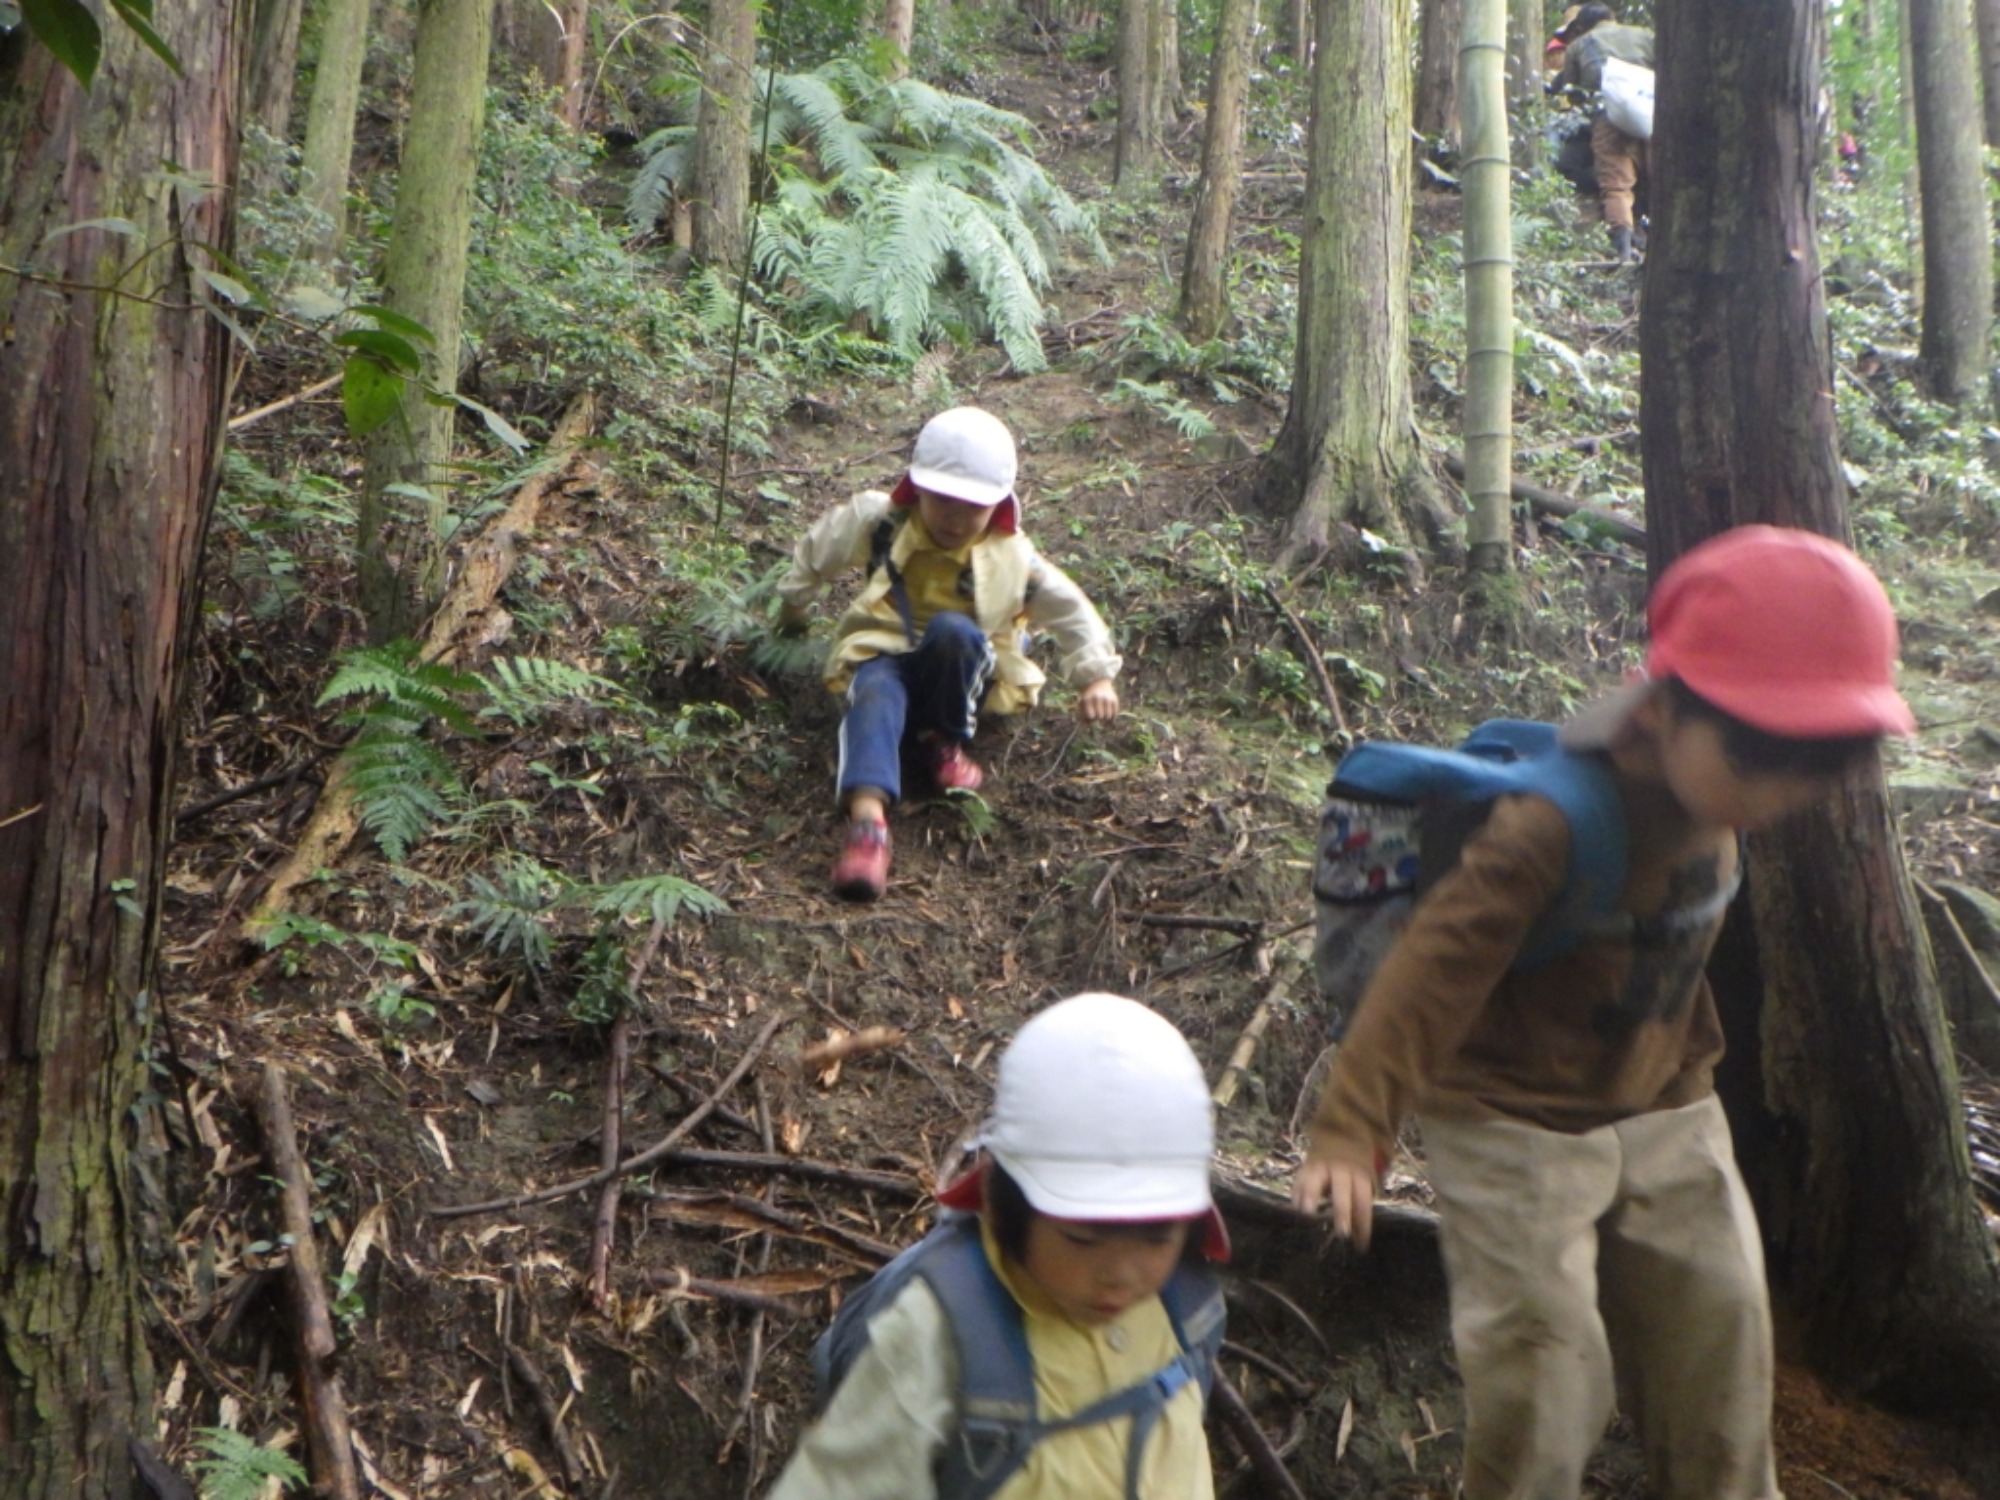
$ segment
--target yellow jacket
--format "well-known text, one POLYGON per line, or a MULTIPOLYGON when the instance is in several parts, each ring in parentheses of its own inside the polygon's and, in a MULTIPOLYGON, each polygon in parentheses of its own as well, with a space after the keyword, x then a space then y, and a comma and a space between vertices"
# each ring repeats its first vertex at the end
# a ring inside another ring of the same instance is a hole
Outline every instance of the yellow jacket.
MULTIPOLYGON (((1076 688, 1117 675, 1122 665, 1103 620, 1082 590, 1020 533, 989 532, 956 555, 933 544, 914 509, 897 511, 884 491, 860 491, 819 519, 796 546, 792 567, 777 588, 789 611, 801 611, 833 580, 868 563, 875 533, 882 520, 906 517, 893 533, 890 560, 911 582, 908 592, 918 635, 940 608, 958 606, 969 582, 969 610, 996 650, 996 674, 983 709, 1001 716, 1020 712, 1035 705, 1046 675, 1027 655, 1030 629, 1047 631, 1058 643, 1060 675, 1076 688), (935 584, 941 577, 957 580, 957 590, 935 584)), ((825 678, 830 691, 844 693, 856 667, 872 657, 911 650, 886 569, 875 569, 838 622, 825 678)))

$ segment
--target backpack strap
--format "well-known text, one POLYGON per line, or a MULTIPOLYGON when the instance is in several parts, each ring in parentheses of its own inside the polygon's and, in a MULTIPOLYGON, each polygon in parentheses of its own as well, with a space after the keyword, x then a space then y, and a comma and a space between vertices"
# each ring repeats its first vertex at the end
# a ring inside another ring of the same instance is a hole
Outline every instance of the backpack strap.
POLYGON ((871 535, 869 571, 884 570, 888 578, 891 596, 901 620, 909 646, 914 650, 918 643, 913 610, 905 581, 892 556, 895 537, 905 518, 891 514, 879 521, 871 535))
POLYGON ((1020 1309, 984 1253, 978 1217, 967 1215, 930 1236, 931 1251, 918 1269, 942 1305, 953 1337, 960 1374, 957 1434, 941 1457, 938 1493, 942 1500, 987 1500, 1021 1467, 1039 1436, 1033 1362, 1020 1309))

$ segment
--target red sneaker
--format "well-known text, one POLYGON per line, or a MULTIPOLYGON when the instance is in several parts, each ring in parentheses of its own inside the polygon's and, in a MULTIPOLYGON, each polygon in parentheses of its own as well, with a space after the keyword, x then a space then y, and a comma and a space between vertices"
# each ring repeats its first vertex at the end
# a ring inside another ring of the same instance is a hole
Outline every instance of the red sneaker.
POLYGON ((891 843, 887 824, 870 820, 850 822, 843 851, 834 868, 832 878, 834 893, 841 899, 858 902, 874 901, 885 892, 891 859, 891 843))
POLYGON ((939 791, 961 790, 975 793, 983 783, 984 776, 982 768, 966 754, 962 743, 954 741, 941 741, 933 749, 931 767, 932 776, 939 791))

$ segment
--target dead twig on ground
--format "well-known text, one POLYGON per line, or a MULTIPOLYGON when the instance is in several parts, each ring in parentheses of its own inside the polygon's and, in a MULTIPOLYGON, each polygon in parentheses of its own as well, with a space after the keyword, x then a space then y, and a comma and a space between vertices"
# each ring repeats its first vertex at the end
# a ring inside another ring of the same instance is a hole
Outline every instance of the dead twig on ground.
POLYGON ((1218 1109, 1227 1108, 1233 1101, 1264 1032, 1268 1027, 1276 1005, 1303 967, 1303 960, 1289 944, 1280 950, 1276 975, 1239 1039, 1223 1072, 1215 1085, 1213 1097, 1218 1109))
POLYGON ((277 399, 262 406, 230 418, 226 429, 232 435, 241 432, 271 416, 303 403, 331 389, 342 382, 344 372, 337 373, 306 387, 288 396, 277 399))
POLYGON ((792 1018, 789 1012, 774 1011, 730 1073, 705 1100, 685 1117, 660 1141, 621 1164, 552 1187, 510 1197, 466 1205, 433 1205, 424 1211, 432 1217, 443 1219, 464 1217, 483 1213, 509 1211, 533 1204, 547 1202, 594 1188, 616 1175, 634 1173, 661 1160, 692 1131, 741 1080, 759 1058, 776 1032, 792 1018))
POLYGON ((678 1297, 726 1302, 738 1306, 772 1313, 793 1320, 811 1316, 811 1311, 786 1298, 741 1281, 720 1281, 694 1277, 682 1268, 649 1270, 645 1275, 649 1284, 678 1297))
POLYGON ((1219 1367, 1215 1372, 1211 1394, 1214 1406, 1224 1425, 1250 1462, 1262 1483, 1263 1493, 1291 1500, 1305 1500, 1304 1492, 1292 1477, 1238 1392, 1219 1367))
POLYGON ((907 1033, 899 1028, 887 1026, 872 1026, 859 1031, 837 1035, 803 1049, 797 1054, 796 1065, 802 1073, 824 1068, 849 1058, 865 1055, 897 1046, 906 1039, 907 1033))
POLYGON ((633 1194, 657 1206, 660 1217, 683 1224, 715 1224, 740 1229, 754 1224, 770 1226, 790 1237, 845 1253, 866 1264, 884 1264, 900 1253, 897 1247, 827 1222, 778 1208, 766 1199, 724 1191, 670 1192, 634 1187, 633 1194))
POLYGON ((542 1371, 519 1346, 510 1342, 505 1345, 508 1365, 528 1388, 542 1417, 563 1468, 566 1479, 573 1490, 585 1482, 590 1475, 569 1436, 563 1420, 563 1410, 542 1371))
POLYGON ((1322 650, 1301 617, 1277 592, 1275 588, 1267 583, 1262 590, 1272 607, 1278 610, 1298 640, 1306 663, 1317 681, 1341 742, 1345 743, 1352 737, 1335 685, 1327 670, 1322 650))
POLYGON ((359 1500, 359 1484, 346 1408, 334 1362, 337 1348, 313 1226, 308 1179, 299 1149, 284 1073, 275 1062, 264 1063, 261 1108, 268 1163, 280 1184, 280 1222, 291 1243, 288 1281, 294 1313, 298 1374, 315 1490, 336 1500, 359 1500))
POLYGON ((616 1231, 616 1219, 623 1176, 616 1171, 622 1147, 621 1135, 630 1047, 630 1004, 636 996, 638 984, 657 950, 667 924, 665 916, 656 916, 645 944, 629 968, 625 987, 626 1005, 613 1021, 608 1041, 603 1118, 600 1135, 600 1171, 610 1175, 602 1188, 594 1227, 590 1263, 590 1293, 593 1305, 601 1311, 608 1305, 610 1257, 616 1231))
MULTIPOLYGON (((1512 498, 1527 502, 1534 513, 1563 519, 1582 518, 1602 527, 1619 541, 1643 549, 1646 544, 1645 527, 1624 517, 1589 505, 1573 497, 1514 478, 1510 490, 1512 498)), ((1463 480, 1465 475, 1464 460, 1456 454, 1446 454, 1443 461, 1446 471, 1456 479, 1463 480)))
POLYGON ((1226 931, 1240 936, 1253 937, 1261 934, 1264 924, 1263 919, 1250 919, 1172 914, 1168 913, 1125 913, 1123 919, 1154 927, 1226 931))
POLYGON ((766 1173, 843 1184, 873 1191, 885 1192, 907 1199, 923 1198, 928 1190, 914 1176, 852 1167, 807 1158, 709 1149, 679 1149, 661 1155, 659 1165, 714 1167, 756 1173, 766 1173))

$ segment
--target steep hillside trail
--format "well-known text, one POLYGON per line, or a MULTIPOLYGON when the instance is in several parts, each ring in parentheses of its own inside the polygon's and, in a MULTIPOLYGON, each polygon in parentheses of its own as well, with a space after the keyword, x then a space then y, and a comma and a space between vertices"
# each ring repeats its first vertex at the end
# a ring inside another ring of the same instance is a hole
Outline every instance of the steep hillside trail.
MULTIPOLYGON (((246 1430, 268 1435, 294 1420, 281 1247, 254 1114, 260 1063, 286 1069, 338 1295, 342 1377, 366 1477, 392 1498, 477 1494, 712 1497, 760 1494, 812 1405, 806 1354, 839 1292, 925 1226, 925 1196, 987 1104, 996 1054, 1024 1016, 1057 997, 1096 987, 1141 997, 1177 1021, 1217 1079, 1262 1007, 1261 1045, 1222 1120, 1226 1165, 1244 1181, 1282 1187, 1295 1117, 1326 1030, 1285 951, 1305 944, 1310 846, 1326 763, 1311 716, 1270 689, 1259 660, 1294 651, 1293 622, 1228 561, 1271 541, 1235 504, 1283 411, 1256 399, 1214 410, 1227 435, 1197 445, 1106 396, 1112 372, 1082 358, 1021 378, 974 354, 927 366, 914 389, 830 389, 802 399, 739 481, 726 529, 767 567, 818 509, 856 488, 891 484, 923 416, 954 399, 989 405, 1022 439, 1029 534, 1095 593, 1129 648, 1118 721, 1078 728, 1062 691, 1027 721, 980 737, 986 791, 898 811, 895 877, 883 901, 860 909, 830 898, 835 702, 810 675, 758 672, 741 646, 688 645, 698 596, 669 558, 710 520, 707 501, 642 493, 603 444, 554 493, 507 599, 516 640, 597 671, 646 642, 635 683, 681 740, 674 755, 621 753, 590 712, 466 749, 475 795, 531 810, 490 839, 435 840, 398 873, 364 849, 318 881, 311 909, 338 928, 413 944, 411 1008, 384 1012, 369 963, 348 946, 257 953, 239 926, 312 793, 299 781, 205 814, 174 848, 165 966, 174 1139, 149 1142, 168 1420, 182 1437, 226 1404, 246 1430), (676 872, 729 903, 727 914, 632 933, 635 1016, 619 1100, 607 1028, 575 1019, 584 939, 565 935, 554 969, 538 977, 479 939, 453 895, 501 849, 592 880, 676 872), (590 1273, 606 1120, 630 1155, 679 1136, 617 1204, 602 1298, 590 1273), (810 1046, 887 1027, 890 1044, 825 1065, 800 1058, 810 1046)), ((1241 1213, 1228 1373, 1310 1494, 1449 1497, 1457 1471, 1457 1411, 1439 1273, 1415 1175, 1399 1176, 1403 1212, 1365 1261, 1254 1207, 1241 1213)), ((1782 1405, 1789 1493, 1971 1500, 1922 1432, 1839 1402, 1788 1372, 1782 1405)), ((283 735, 332 733, 311 681, 264 681, 237 656, 250 622, 218 615, 188 760, 187 801, 248 781, 283 735)), ((1449 635, 1457 602, 1446 588, 1423 599, 1357 593, 1350 650, 1408 678, 1356 727, 1421 733, 1431 706, 1419 642, 1449 635)), ((1065 271, 1057 339, 1071 351, 1114 335, 1127 313, 1163 316, 1154 246, 1119 242, 1114 265, 1065 271)), ((1067 64, 994 88, 1045 130, 1077 186, 1101 180, 1108 129, 1090 117, 1102 77, 1067 64)), ((1640 575, 1633 558, 1585 546, 1573 569, 1610 621, 1577 647, 1578 673, 1611 678, 1640 575)), ((1592 1496, 1641 1494, 1630 1441, 1609 1444, 1592 1496)), ((1260 1494, 1227 1436, 1217 1438, 1225 1494, 1260 1494)), ((349 637, 352 622, 315 619, 290 647, 296 653, 349 637)))

